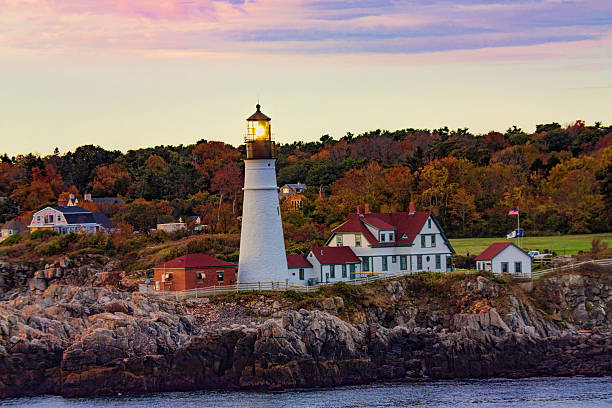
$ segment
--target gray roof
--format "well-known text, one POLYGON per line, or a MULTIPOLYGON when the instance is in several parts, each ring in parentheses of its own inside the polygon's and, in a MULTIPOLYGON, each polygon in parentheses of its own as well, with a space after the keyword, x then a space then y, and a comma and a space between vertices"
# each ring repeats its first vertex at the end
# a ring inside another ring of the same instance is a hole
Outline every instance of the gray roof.
POLYGON ((287 184, 286 184, 282 187, 286 186, 291 188, 295 190, 302 189, 302 190, 307 188, 307 185, 302 183, 289 183, 287 184))
POLYGON ((95 198, 92 198, 92 201, 98 203, 116 203, 125 204, 124 200, 118 197, 99 197, 95 198))
POLYGON ((51 208, 52 208, 63 213, 64 214, 75 214, 80 213, 84 214, 91 213, 91 212, 82 208, 78 206, 51 206, 51 208))
POLYGON ((7 222, 2 226, 3 231, 4 230, 17 230, 21 231, 23 226, 21 222, 17 220, 12 220, 7 222))
POLYGON ((101 213, 94 213, 93 215, 96 222, 106 228, 113 228, 114 224, 113 223, 105 214, 101 213))
POLYGON ((93 213, 89 212, 84 214, 66 214, 64 215, 68 224, 99 224, 106 228, 113 228, 113 223, 104 214, 100 213, 93 213))

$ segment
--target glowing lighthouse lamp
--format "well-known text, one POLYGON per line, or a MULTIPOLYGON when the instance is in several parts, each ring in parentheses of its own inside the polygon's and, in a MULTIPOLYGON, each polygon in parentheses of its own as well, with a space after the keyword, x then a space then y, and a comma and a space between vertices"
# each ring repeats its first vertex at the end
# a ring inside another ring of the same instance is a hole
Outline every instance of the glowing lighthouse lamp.
POLYGON ((279 203, 275 169, 275 154, 274 143, 271 138, 271 119, 260 111, 260 105, 257 104, 255 113, 247 119, 247 133, 245 138, 246 150, 243 210, 239 260, 238 283, 274 282, 285 283, 288 277, 285 249, 279 203))

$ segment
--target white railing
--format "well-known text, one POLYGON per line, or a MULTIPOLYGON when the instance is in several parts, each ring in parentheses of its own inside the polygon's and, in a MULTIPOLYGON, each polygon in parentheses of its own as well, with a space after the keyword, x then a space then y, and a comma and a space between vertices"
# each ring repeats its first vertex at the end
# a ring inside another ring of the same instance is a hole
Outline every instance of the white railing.
MULTIPOLYGON (((304 293, 314 292, 323 286, 332 285, 339 282, 317 283, 313 285, 306 285, 284 282, 258 282, 256 283, 242 283, 230 285, 215 286, 178 291, 171 291, 155 290, 153 285, 139 284, 139 291, 141 293, 162 298, 179 300, 190 297, 200 297, 233 292, 248 291, 287 291, 291 290, 304 293)), ((419 273, 420 272, 411 272, 383 273, 369 273, 362 277, 345 281, 340 281, 350 285, 361 285, 369 283, 391 280, 403 276, 419 273)), ((612 259, 606 259, 604 260, 586 261, 562 266, 539 271, 532 272, 531 280, 536 280, 547 274, 555 271, 572 269, 588 263, 592 263, 604 266, 612 266, 612 259)), ((525 279, 530 279, 525 274, 525 279)))
MULTIPOLYGON (((225 293, 245 291, 287 291, 292 290, 298 292, 308 293, 317 291, 319 287, 331 285, 339 282, 319 283, 312 285, 304 285, 285 282, 259 282, 255 283, 240 283, 231 285, 215 286, 178 291, 171 291, 155 290, 153 285, 139 284, 139 292, 145 294, 157 297, 169 299, 183 299, 189 297, 194 297, 207 296, 225 293)), ((361 285, 373 282, 390 280, 402 276, 413 274, 418 272, 400 272, 396 273, 370 273, 363 277, 358 278, 341 282, 351 285, 361 285)))
POLYGON ((546 275, 558 271, 569 270, 573 270, 578 267, 582 265, 589 264, 595 264, 603 266, 612 266, 612 258, 610 259, 596 260, 592 260, 574 263, 569 264, 538 271, 532 271, 532 280, 536 280, 541 278, 546 275))

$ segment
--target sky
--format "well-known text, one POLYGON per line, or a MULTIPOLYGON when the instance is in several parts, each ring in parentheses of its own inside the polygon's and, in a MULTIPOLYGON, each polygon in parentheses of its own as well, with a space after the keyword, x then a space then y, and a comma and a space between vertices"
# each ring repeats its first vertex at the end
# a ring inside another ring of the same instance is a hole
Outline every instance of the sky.
POLYGON ((244 137, 246 122, 259 99, 264 113, 271 117, 274 136, 279 143, 318 140, 323 133, 338 138, 349 132, 357 133, 377 129, 467 127, 473 132, 503 131, 514 124, 530 132, 539 123, 571 123, 578 119, 612 125, 612 0, 502 0, 408 1, 397 0, 0 0, 0 153, 12 155, 34 152, 46 155, 56 147, 63 153, 86 143, 121 150, 160 145, 192 144, 201 139, 220 140, 238 146, 244 137))

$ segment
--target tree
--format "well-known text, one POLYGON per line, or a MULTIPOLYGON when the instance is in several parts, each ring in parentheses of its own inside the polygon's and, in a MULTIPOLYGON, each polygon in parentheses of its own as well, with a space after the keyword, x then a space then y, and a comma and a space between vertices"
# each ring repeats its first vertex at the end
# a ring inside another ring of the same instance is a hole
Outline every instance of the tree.
POLYGON ((456 226, 460 226, 461 233, 465 236, 467 230, 471 229, 473 222, 479 218, 479 214, 476 210, 475 201, 475 197, 464 188, 460 186, 452 195, 449 207, 449 211, 450 219, 454 221, 451 223, 456 226))
POLYGON ((101 166, 96 169, 95 168, 92 192, 93 196, 109 196, 126 195, 129 187, 132 182, 132 179, 125 167, 121 164, 115 163, 105 166, 101 166))
POLYGON ((220 211, 222 199, 224 195, 229 197, 232 201, 232 214, 236 214, 236 201, 241 189, 244 184, 243 177, 243 173, 237 164, 229 164, 216 171, 211 181, 211 191, 220 193, 219 204, 219 209, 220 211))

